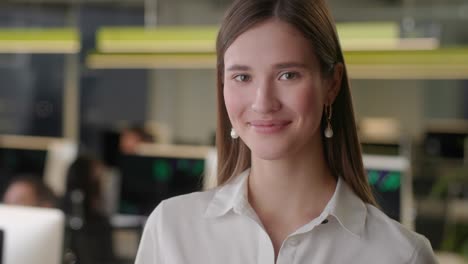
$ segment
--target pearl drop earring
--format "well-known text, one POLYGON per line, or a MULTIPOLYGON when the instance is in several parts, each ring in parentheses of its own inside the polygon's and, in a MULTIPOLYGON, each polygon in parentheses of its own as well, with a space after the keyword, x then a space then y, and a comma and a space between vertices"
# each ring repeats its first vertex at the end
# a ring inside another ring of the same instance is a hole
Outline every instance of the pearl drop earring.
POLYGON ((231 128, 231 130, 230 134, 231 138, 235 139, 239 138, 239 136, 236 132, 234 128, 231 128))

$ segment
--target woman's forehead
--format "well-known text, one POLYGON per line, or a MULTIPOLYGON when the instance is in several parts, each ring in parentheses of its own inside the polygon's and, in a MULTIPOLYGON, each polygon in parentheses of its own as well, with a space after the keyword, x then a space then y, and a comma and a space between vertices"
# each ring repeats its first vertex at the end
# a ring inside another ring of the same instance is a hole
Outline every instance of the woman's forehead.
POLYGON ((303 35, 303 34, 292 25, 277 19, 271 19, 256 25, 239 35, 228 48, 224 55, 225 69, 233 65, 251 65, 266 64, 270 65, 277 64, 294 63, 309 64, 313 61, 315 57, 311 43, 303 35))

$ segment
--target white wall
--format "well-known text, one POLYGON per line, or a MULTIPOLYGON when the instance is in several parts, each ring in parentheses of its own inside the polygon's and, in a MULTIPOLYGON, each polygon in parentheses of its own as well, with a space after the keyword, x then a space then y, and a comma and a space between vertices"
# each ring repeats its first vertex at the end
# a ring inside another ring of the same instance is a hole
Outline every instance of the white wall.
POLYGON ((376 117, 395 118, 399 120, 404 133, 417 138, 422 131, 424 115, 424 81, 376 80, 353 80, 351 84, 352 86, 352 94, 355 112, 357 119, 369 117, 376 117))
POLYGON ((216 79, 214 70, 156 70, 153 79, 152 94, 149 98, 151 106, 150 115, 151 120, 160 123, 167 124, 172 132, 172 139, 180 142, 209 144, 216 127, 216 89, 215 87, 216 79))

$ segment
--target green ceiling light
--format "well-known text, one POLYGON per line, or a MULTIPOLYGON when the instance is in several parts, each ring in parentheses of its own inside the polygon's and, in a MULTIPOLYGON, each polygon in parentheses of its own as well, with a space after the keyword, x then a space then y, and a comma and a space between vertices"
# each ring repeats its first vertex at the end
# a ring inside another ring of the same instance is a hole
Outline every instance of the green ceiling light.
POLYGON ((446 48, 434 50, 378 51, 354 51, 345 52, 345 58, 349 72, 349 76, 354 79, 468 79, 468 47, 446 48))
POLYGON ((176 52, 181 53, 199 53, 214 52, 215 48, 215 41, 218 29, 216 26, 196 27, 162 26, 156 28, 128 27, 102 28, 97 32, 96 47, 100 52, 111 53, 172 53, 176 52))
POLYGON ((347 39, 384 39, 399 38, 400 33, 399 24, 392 22, 351 22, 347 23, 337 23, 337 31, 340 38, 347 39))
POLYGON ((32 53, 55 54, 71 54, 78 53, 81 49, 79 33, 76 29, 70 28, 4 28, 0 30, 0 53, 32 53))
POLYGON ((434 38, 400 38, 400 27, 397 23, 389 22, 358 22, 356 23, 341 23, 337 24, 337 30, 342 48, 345 51, 387 50, 429 50, 439 48, 439 41, 434 38))
POLYGON ((216 57, 214 53, 188 53, 184 54, 176 53, 150 54, 146 54, 102 53, 93 52, 89 54, 86 59, 86 63, 89 68, 96 69, 214 69, 216 64, 216 57))
POLYGON ((397 39, 399 38, 391 39, 353 39, 342 38, 340 41, 343 51, 366 51, 375 50, 379 51, 386 50, 433 50, 439 48, 439 41, 434 38, 409 38, 397 39))
MULTIPOLYGON (((218 31, 218 26, 185 26, 161 26, 153 28, 133 27, 103 27, 97 32, 96 45, 98 51, 104 53, 198 53, 215 52, 215 42, 218 31)), ((377 22, 375 23, 362 22, 358 23, 343 23, 337 24, 337 30, 343 50, 399 50, 432 49, 437 48, 439 44, 438 40, 431 38, 411 38, 399 39, 400 31, 398 23, 388 22, 377 22)))

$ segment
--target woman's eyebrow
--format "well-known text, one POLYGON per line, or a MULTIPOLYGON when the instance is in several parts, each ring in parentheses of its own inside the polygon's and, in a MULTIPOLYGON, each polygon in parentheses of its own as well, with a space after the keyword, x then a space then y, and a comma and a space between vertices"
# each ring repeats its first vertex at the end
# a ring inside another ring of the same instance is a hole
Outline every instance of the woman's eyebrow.
MULTIPOLYGON (((279 63, 274 65, 273 68, 276 69, 295 68, 309 68, 309 66, 308 65, 304 63, 294 62, 285 62, 283 63, 279 63)), ((247 71, 251 70, 251 67, 244 65, 234 64, 226 69, 226 71, 247 71)))
POLYGON ((235 65, 233 65, 228 68, 227 67, 227 71, 247 71, 251 69, 249 66, 243 65, 233 64, 235 65))
POLYGON ((309 68, 309 66, 308 65, 304 63, 292 62, 286 62, 284 63, 279 63, 274 65, 274 68, 277 69, 294 68, 309 68))

